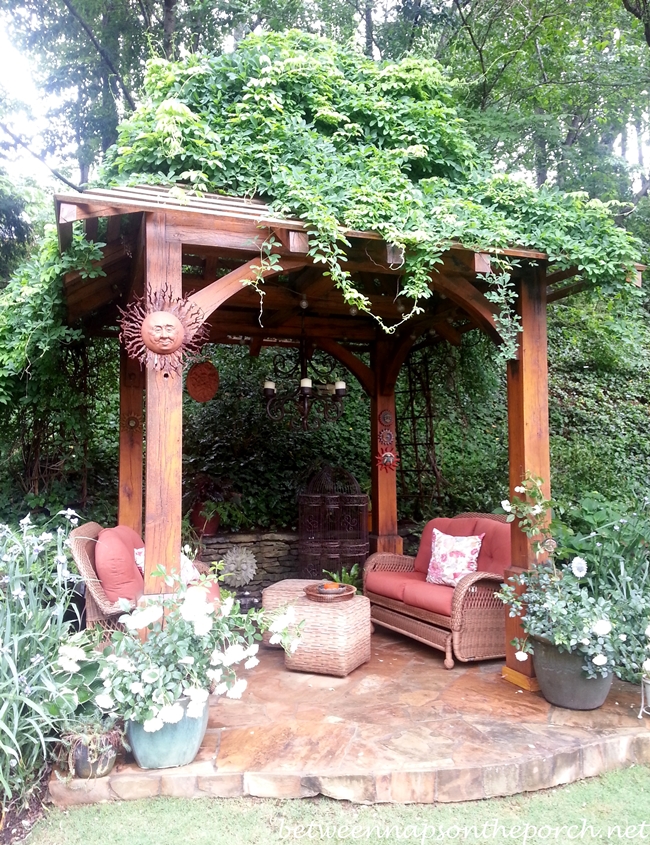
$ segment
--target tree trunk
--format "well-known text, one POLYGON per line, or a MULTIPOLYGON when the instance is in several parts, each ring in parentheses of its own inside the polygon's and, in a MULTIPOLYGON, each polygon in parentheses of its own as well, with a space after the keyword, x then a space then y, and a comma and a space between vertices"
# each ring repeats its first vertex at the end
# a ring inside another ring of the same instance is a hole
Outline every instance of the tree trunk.
POLYGON ((175 56, 174 37, 176 26, 176 10, 177 0, 164 0, 163 38, 163 49, 166 58, 172 60, 175 56))
POLYGON ((365 44, 364 53, 370 58, 374 58, 374 34, 372 13, 373 9, 372 0, 366 0, 364 10, 365 40, 365 44))

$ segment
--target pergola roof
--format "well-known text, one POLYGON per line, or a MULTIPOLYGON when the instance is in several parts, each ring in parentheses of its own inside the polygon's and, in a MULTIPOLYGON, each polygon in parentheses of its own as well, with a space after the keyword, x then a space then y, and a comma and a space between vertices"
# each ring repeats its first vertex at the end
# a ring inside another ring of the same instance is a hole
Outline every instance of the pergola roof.
MULTIPOLYGON (((315 263, 310 255, 305 226, 301 220, 280 217, 258 200, 211 195, 195 196, 178 188, 143 186, 127 188, 92 189, 80 194, 62 194, 55 197, 60 244, 63 249, 71 242, 73 221, 83 221, 88 238, 98 239, 98 219, 107 218, 100 240, 106 243, 100 263, 106 276, 84 280, 78 272, 65 277, 65 294, 69 322, 84 321, 91 332, 115 332, 118 305, 123 307, 133 292, 141 289, 143 237, 141 224, 144 214, 165 213, 167 241, 183 243, 183 296, 199 293, 213 281, 244 266, 259 263, 262 246, 273 235, 283 272, 268 277, 264 286, 263 310, 260 316, 260 296, 254 288, 244 285, 210 316, 210 341, 223 343, 247 341, 255 351, 263 344, 294 341, 301 335, 364 345, 385 334, 372 316, 349 307, 329 277, 323 275, 326 265, 315 263)), ((477 252, 454 243, 446 253, 431 280, 432 297, 422 303, 425 313, 405 322, 396 333, 427 344, 445 340, 458 345, 464 332, 480 327, 499 342, 492 305, 484 296, 487 285, 482 275, 490 269, 490 252, 477 252)), ((401 252, 384 241, 376 232, 345 231, 350 246, 342 266, 351 273, 356 286, 370 299, 372 311, 389 326, 397 326, 412 303, 398 298, 404 261, 401 252)), ((515 248, 491 252, 545 264, 546 254, 531 249, 515 248)), ((560 282, 578 271, 565 271, 550 282, 560 282)))

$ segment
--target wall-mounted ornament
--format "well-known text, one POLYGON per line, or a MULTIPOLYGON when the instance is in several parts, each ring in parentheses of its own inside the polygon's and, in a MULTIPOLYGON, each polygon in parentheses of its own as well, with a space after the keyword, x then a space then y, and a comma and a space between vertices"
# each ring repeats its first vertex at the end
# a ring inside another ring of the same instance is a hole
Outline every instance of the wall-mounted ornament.
POLYGON ((384 426, 391 426, 393 423, 393 414, 387 410, 382 410, 379 415, 379 422, 384 426))
POLYGON ((132 414, 120 415, 120 429, 124 431, 131 431, 133 432, 142 430, 143 424, 143 419, 141 415, 132 414))
POLYGON ((173 296, 165 285, 162 290, 142 298, 138 297, 128 304, 125 309, 121 309, 120 338, 131 358, 136 359, 150 369, 155 369, 174 375, 182 371, 183 359, 189 354, 196 353, 207 339, 207 331, 202 310, 187 300, 173 296))
POLYGON ((384 428, 379 431, 378 438, 379 443, 384 446, 392 446, 394 441, 394 435, 391 429, 387 428, 384 428))
POLYGON ((380 449, 379 455, 376 455, 376 460, 380 470, 391 471, 395 471, 400 461, 399 455, 392 449, 387 447, 380 449))
POLYGON ((186 388, 189 395, 193 400, 202 403, 210 401, 216 395, 219 385, 219 373, 216 367, 210 361, 204 361, 193 365, 189 370, 186 377, 186 388))

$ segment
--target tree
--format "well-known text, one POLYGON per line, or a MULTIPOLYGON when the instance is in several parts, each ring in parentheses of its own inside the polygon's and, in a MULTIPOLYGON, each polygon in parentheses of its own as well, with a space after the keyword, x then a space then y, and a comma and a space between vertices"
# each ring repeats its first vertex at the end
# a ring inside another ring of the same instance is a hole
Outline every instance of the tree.
POLYGON ((31 235, 31 228, 25 217, 25 203, 12 184, 4 171, 0 168, 0 289, 5 285, 11 272, 17 263, 25 254, 31 235))

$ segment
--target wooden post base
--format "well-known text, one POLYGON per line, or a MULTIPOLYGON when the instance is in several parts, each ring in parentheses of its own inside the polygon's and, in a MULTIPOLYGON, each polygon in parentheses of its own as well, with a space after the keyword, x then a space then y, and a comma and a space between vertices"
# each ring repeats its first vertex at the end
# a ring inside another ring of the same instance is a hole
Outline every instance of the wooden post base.
POLYGON ((369 547, 370 553, 380 552, 396 554, 403 554, 403 538, 398 535, 383 535, 369 534, 369 547))
POLYGON ((536 677, 530 677, 522 673, 507 666, 502 667, 502 678, 507 681, 521 688, 531 692, 536 692, 540 690, 540 686, 536 677))

